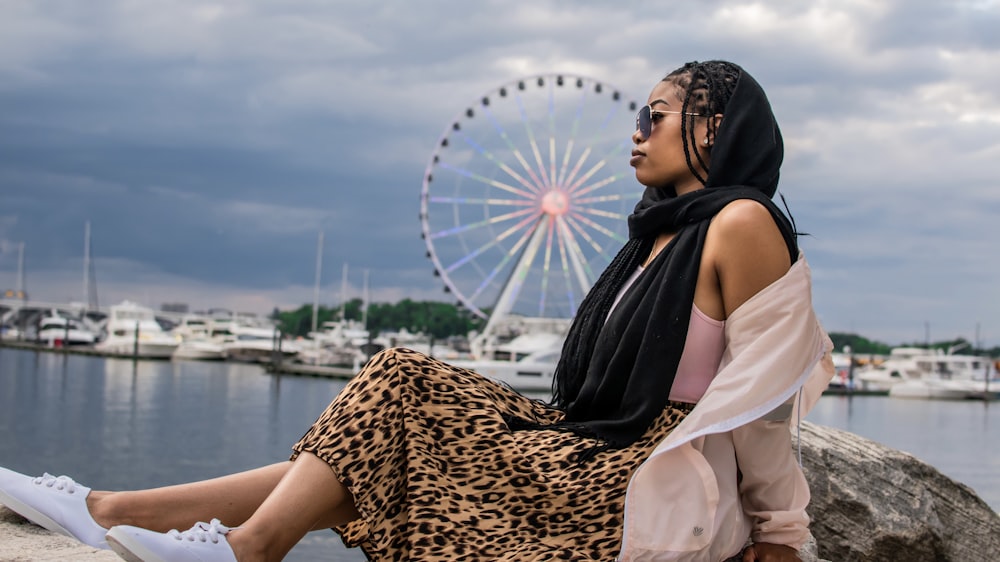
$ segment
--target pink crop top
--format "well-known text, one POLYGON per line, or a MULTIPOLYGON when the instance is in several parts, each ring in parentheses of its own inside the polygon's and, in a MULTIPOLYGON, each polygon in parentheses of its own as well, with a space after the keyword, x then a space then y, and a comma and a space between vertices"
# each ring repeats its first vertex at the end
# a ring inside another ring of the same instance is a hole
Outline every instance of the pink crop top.
MULTIPOLYGON (((684 348, 670 394, 669 400, 687 403, 697 403, 703 395, 716 374, 721 361, 725 345, 724 327, 726 322, 710 318, 693 305, 688 331, 684 348)), ((645 269, 640 266, 629 278, 619 292, 612 306, 612 310, 616 307, 621 298, 645 269)))

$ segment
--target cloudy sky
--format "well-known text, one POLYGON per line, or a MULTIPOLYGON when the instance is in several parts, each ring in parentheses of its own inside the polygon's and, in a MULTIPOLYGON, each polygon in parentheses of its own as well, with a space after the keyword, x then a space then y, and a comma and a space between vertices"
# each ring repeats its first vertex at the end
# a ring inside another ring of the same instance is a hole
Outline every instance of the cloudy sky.
MULTIPOLYGON (((663 74, 689 60, 730 59, 747 68, 767 90, 786 138, 786 155, 781 189, 805 237, 802 242, 813 269, 815 304, 825 326, 891 343, 979 336, 985 345, 1000 345, 1000 33, 1000 3, 995 0, 903 0, 642 2, 531 0, 352 2, 321 0, 192 1, 188 0, 3 0, 0 4, 0 289, 16 286, 19 243, 24 243, 26 287, 33 298, 57 301, 83 300, 84 223, 90 222, 99 301, 186 302, 195 308, 217 306, 261 312, 312 302, 318 232, 324 232, 322 302, 339 301, 342 266, 348 264, 349 296, 359 296, 367 269, 372 300, 449 299, 426 256, 419 217, 421 182, 444 129, 482 94, 529 76, 564 73, 595 78, 640 101, 663 74)), ((616 121, 625 140, 633 127, 631 113, 616 121)))

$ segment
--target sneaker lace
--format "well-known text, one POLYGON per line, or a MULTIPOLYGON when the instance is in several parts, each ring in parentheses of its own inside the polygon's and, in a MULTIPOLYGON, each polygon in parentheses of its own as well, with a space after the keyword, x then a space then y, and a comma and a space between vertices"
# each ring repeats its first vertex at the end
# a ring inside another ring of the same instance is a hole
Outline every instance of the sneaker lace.
POLYGON ((196 523, 191 529, 181 532, 175 529, 169 531, 167 534, 177 540, 182 540, 218 543, 220 538, 228 534, 232 529, 221 524, 220 519, 212 519, 209 523, 201 522, 196 523))
POLYGON ((45 472, 42 476, 34 478, 33 483, 37 485, 44 485, 50 488, 54 487, 58 490, 65 491, 70 494, 74 493, 77 485, 73 479, 67 476, 63 475, 57 477, 45 472))

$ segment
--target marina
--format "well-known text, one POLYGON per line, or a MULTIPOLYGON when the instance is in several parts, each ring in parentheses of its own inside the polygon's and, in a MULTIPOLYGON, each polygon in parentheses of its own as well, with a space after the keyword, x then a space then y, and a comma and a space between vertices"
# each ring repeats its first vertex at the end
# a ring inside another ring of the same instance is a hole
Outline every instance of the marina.
MULTIPOLYGON (((100 489, 134 489, 202 479, 284 460, 295 442, 346 383, 333 378, 269 375, 262 365, 214 361, 136 361, 73 353, 59 354, 0 347, 0 432, 0 465, 23 472, 67 474, 86 485, 100 489)), ((994 446, 1000 430, 1000 410, 995 403, 971 401, 895 400, 882 396, 825 396, 819 402, 806 421, 844 429, 910 453, 974 489, 993 509, 1000 510, 1000 449, 994 446)), ((361 562, 361 553, 343 547, 333 532, 311 532, 287 559, 294 561, 333 560, 337 562, 361 562)))

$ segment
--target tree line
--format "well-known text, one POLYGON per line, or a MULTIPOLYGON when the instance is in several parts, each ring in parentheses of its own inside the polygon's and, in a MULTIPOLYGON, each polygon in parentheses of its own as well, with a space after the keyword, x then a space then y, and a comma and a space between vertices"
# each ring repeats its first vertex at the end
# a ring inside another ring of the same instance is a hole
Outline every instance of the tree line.
MULTIPOLYGON (((366 326, 373 336, 383 331, 395 331, 404 328, 412 333, 421 332, 431 335, 438 340, 454 336, 466 336, 471 330, 482 331, 486 321, 468 312, 466 308, 450 303, 435 301, 415 301, 407 298, 395 303, 371 303, 368 308, 366 326)), ((830 332, 835 351, 843 351, 847 345, 853 354, 874 355, 888 355, 894 346, 852 333, 830 332)), ((286 311, 274 310, 272 317, 285 335, 306 336, 312 328, 312 305, 305 304, 294 310, 286 311)), ((946 352, 951 348, 962 353, 1000 357, 1000 346, 989 348, 977 348, 975 344, 961 338, 930 343, 904 343, 903 346, 928 347, 946 352)), ((317 326, 326 321, 340 319, 343 307, 343 318, 360 322, 363 318, 363 300, 356 298, 345 303, 342 307, 318 307, 317 326)))
MULTIPOLYGON (((356 298, 347 302, 341 307, 319 307, 317 313, 317 327, 327 321, 343 319, 358 321, 365 320, 366 327, 373 336, 385 331, 393 331, 404 329, 413 333, 420 332, 431 335, 438 340, 454 336, 465 336, 472 330, 482 331, 485 321, 454 304, 436 301, 414 301, 408 298, 396 303, 372 303, 368 306, 366 319, 363 310, 363 300, 356 298)), ((294 310, 282 311, 275 309, 272 315, 282 333, 295 336, 306 336, 312 328, 313 306, 305 304, 294 310)))

